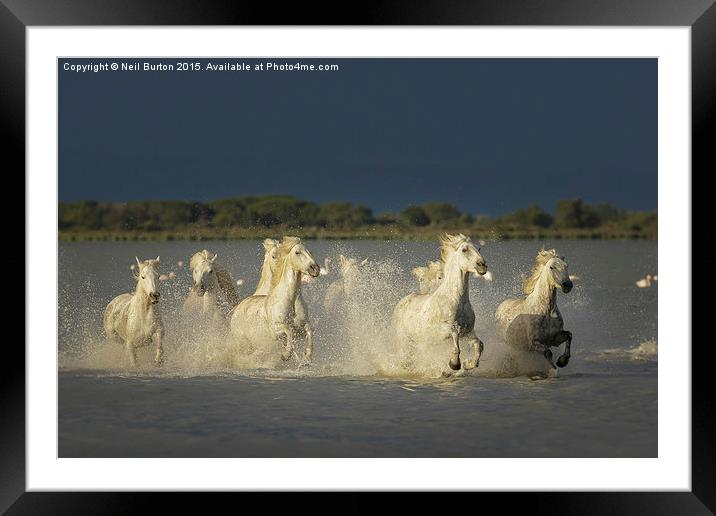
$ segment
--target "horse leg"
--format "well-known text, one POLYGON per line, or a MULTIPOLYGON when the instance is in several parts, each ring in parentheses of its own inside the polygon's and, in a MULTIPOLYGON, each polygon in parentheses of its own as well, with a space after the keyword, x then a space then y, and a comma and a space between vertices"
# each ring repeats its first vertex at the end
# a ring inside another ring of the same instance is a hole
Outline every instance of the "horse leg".
POLYGON ((136 367, 136 349, 132 340, 128 338, 125 342, 125 346, 129 360, 129 364, 132 368, 136 367))
POLYGON ((554 364, 552 351, 549 348, 538 341, 534 340, 533 343, 533 349, 538 352, 541 352, 546 359, 550 365, 552 369, 557 369, 556 365, 554 364))
POLYGON ((449 367, 453 370, 459 370, 461 366, 460 356, 459 337, 458 331, 455 329, 451 332, 451 336, 453 341, 453 349, 449 363, 449 367))
POLYGON ((475 358, 467 362, 464 367, 465 370, 475 369, 478 366, 482 351, 484 350, 484 344, 474 333, 470 332, 470 333, 464 337, 468 339, 471 343, 475 353, 475 358))
POLYGON ((111 345, 120 344, 123 342, 122 341, 118 334, 112 330, 105 330, 106 339, 110 344, 111 345))
POLYGON ((281 355, 282 360, 287 361, 292 357, 293 351, 293 336, 291 330, 285 330, 284 333, 286 339, 281 355))
POLYGON ((162 332, 157 330, 152 337, 152 339, 156 347, 154 362, 155 366, 159 367, 163 365, 163 355, 162 336, 162 332))
POLYGON ((557 361, 557 365, 562 368, 568 365, 569 359, 571 355, 571 349, 572 333, 566 330, 561 332, 558 336, 558 342, 560 343, 566 341, 564 353, 559 357, 557 361))
POLYGON ((414 347, 415 345, 412 339, 406 337, 405 340, 401 341, 399 345, 398 352, 398 357, 401 368, 405 370, 409 370, 413 367, 415 360, 415 352, 414 347))
POLYGON ((306 362, 310 362, 312 357, 313 349, 313 330, 310 324, 306 323, 304 327, 306 335, 306 348, 304 356, 306 362))

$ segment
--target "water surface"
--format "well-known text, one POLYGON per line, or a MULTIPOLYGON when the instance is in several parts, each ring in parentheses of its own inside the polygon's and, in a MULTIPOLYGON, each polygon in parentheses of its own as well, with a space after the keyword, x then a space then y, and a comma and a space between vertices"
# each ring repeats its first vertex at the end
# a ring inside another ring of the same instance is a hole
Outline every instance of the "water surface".
POLYGON ((279 370, 237 369, 216 339, 187 338, 177 311, 190 285, 189 271, 176 265, 204 246, 217 253, 235 277, 245 280, 240 295, 249 295, 257 281, 264 248, 257 242, 154 242, 60 243, 59 286, 59 454, 63 457, 246 457, 250 456, 443 457, 652 457, 657 455, 657 287, 637 290, 633 281, 657 270, 657 242, 635 241, 523 241, 489 242, 481 248, 495 281, 471 280, 471 300, 477 315, 476 332, 487 345, 481 366, 464 377, 445 379, 395 374, 384 329, 395 301, 415 288, 410 269, 437 257, 437 245, 429 242, 311 241, 305 243, 320 263, 341 253, 371 260, 370 274, 356 303, 362 309, 332 314, 322 309, 323 292, 337 277, 336 269, 303 289, 316 331, 314 364, 308 369, 291 364, 279 370), (558 249, 579 279, 572 293, 557 295, 566 326, 574 334, 571 363, 554 376, 543 380, 501 377, 497 358, 500 345, 493 320, 494 309, 504 298, 520 294, 521 274, 527 273, 541 244, 558 249), (139 368, 130 371, 120 349, 109 348, 101 336, 101 315, 111 298, 134 287, 129 267, 137 254, 141 259, 161 255, 163 273, 174 271, 178 278, 161 283, 161 309, 168 327, 166 367, 158 371, 150 365, 150 350, 139 353, 139 368))

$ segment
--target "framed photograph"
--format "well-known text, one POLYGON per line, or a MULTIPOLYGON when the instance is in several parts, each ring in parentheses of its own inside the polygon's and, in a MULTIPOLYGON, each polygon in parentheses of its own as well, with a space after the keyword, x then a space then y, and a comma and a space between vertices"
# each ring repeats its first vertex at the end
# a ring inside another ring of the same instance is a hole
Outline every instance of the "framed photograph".
POLYGON ((4 391, 3 509, 24 513, 96 510, 120 500, 130 511, 144 504, 123 491, 531 491, 519 503, 547 513, 631 512, 709 514, 714 506, 709 388, 692 388, 709 362, 691 342, 691 169, 714 166, 705 134, 712 123, 716 11, 711 2, 574 2, 570 4, 459 2, 365 8, 351 20, 308 11, 275 13, 247 5, 202 10, 165 3, 89 7, 71 0, 62 7, 2 0, 2 102, 9 151, 26 173, 26 349, 12 350, 4 391))

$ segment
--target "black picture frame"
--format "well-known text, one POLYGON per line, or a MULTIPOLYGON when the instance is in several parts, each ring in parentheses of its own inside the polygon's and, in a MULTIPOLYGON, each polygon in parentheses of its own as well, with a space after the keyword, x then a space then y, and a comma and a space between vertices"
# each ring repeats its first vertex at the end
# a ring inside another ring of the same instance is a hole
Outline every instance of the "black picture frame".
MULTIPOLYGON (((347 3, 290 3, 279 8, 269 2, 205 0, 198 2, 177 0, 0 0, 0 115, 5 164, 9 175, 25 169, 25 28, 32 26, 152 25, 454 25, 690 26, 692 38, 692 174, 716 170, 710 138, 716 112, 716 9, 713 0, 451 0, 402 0, 347 3)), ((508 496, 510 510, 523 506, 532 513, 567 514, 710 514, 716 511, 716 456, 714 452, 714 405, 710 400, 708 346, 692 347, 692 492, 607 493, 558 493, 484 494, 460 496, 457 505, 479 507, 487 500, 503 503, 497 496, 508 496)), ((0 377, 2 392, 0 399, 0 510, 15 514, 79 513, 86 514, 144 512, 157 501, 166 510, 166 494, 98 493, 25 493, 25 355, 23 347, 6 345, 4 350, 6 367, 0 377)), ((346 512, 367 512, 375 509, 374 495, 359 498, 349 493, 339 502, 346 512)), ((295 502, 273 497, 271 511, 295 508, 295 502)), ((680 346, 690 345, 691 336, 686 333, 680 346)), ((423 504, 423 495, 413 495, 413 503, 423 504)), ((184 495, 178 497, 180 505, 188 509, 184 495)))

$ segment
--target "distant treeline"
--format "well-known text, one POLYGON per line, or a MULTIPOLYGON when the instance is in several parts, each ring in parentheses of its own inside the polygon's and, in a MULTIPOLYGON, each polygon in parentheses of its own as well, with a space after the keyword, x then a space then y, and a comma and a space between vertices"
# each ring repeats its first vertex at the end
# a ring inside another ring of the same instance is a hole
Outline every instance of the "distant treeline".
POLYGON ((378 232, 381 236, 392 233, 398 236, 414 233, 425 234, 444 229, 463 229, 478 234, 489 234, 494 237, 556 235, 604 238, 657 238, 657 211, 629 211, 606 204, 591 205, 578 199, 558 201, 553 215, 536 204, 496 217, 465 213, 450 203, 436 202, 409 206, 399 213, 374 213, 367 207, 346 202, 332 202, 321 204, 282 195, 230 197, 209 202, 165 201, 107 202, 83 201, 59 204, 59 228, 61 233, 79 235, 83 233, 101 234, 162 233, 166 238, 174 232, 180 237, 188 233, 214 237, 244 237, 280 228, 311 236, 363 236, 378 232))

